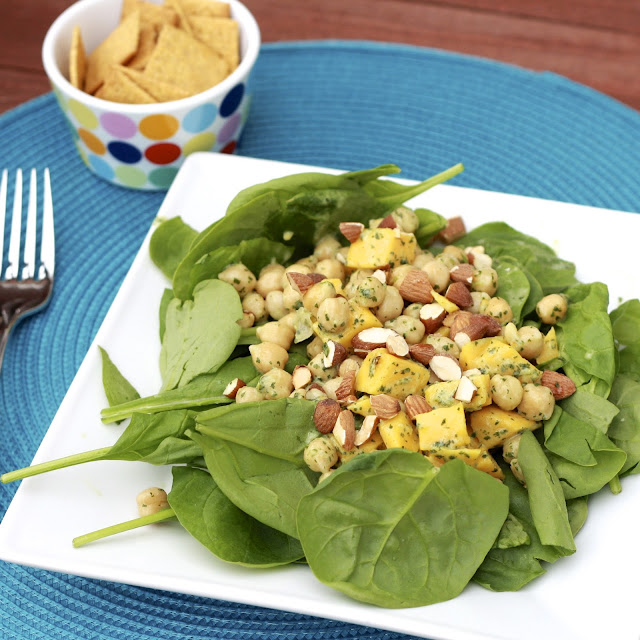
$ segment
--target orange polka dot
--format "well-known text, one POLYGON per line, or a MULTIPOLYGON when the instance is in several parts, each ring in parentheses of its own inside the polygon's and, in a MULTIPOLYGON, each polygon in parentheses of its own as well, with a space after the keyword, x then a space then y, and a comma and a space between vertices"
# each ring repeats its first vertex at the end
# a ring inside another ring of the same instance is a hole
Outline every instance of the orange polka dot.
POLYGON ((145 117, 139 122, 139 131, 147 138, 155 140, 161 140, 169 138, 175 134, 179 127, 179 122, 174 116, 160 114, 145 117))
POLYGON ((89 149, 93 152, 98 155, 102 155, 106 152, 106 148, 102 141, 93 134, 88 131, 84 129, 80 128, 78 131, 78 135, 89 149))

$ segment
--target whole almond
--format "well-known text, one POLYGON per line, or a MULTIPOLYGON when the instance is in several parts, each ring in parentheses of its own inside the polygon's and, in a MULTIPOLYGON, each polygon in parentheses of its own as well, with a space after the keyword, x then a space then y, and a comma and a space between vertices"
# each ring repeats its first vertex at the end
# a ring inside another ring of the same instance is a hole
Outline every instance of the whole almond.
POLYGON ((455 340, 457 334, 463 333, 467 335, 470 341, 473 341, 485 337, 487 329, 487 323, 484 318, 489 316, 483 316, 479 314, 474 314, 464 311, 460 311, 450 315, 452 321, 449 327, 449 337, 455 340))
POLYGON ((404 337, 399 334, 389 337, 386 343, 386 347, 389 353, 398 357, 406 357, 409 353, 409 346, 404 337))
POLYGON ((356 435, 355 428, 355 421, 353 413, 346 409, 340 412, 333 429, 333 434, 336 439, 343 448, 348 451, 354 448, 356 435))
POLYGON ((427 366, 435 354, 435 347, 430 344, 415 344, 410 346, 410 354, 412 358, 423 365, 427 366))
POLYGON ((551 390, 555 399, 558 400, 566 398, 573 394, 576 390, 576 384, 567 376, 555 371, 544 371, 541 378, 541 384, 551 390))
POLYGON ((411 269, 398 285, 398 289, 403 299, 410 302, 416 302, 424 304, 431 303, 433 300, 432 292, 433 288, 426 273, 418 269, 411 269))
POLYGON ((464 263, 463 264, 455 265, 450 271, 450 278, 452 282, 461 282, 467 286, 471 285, 473 277, 475 270, 473 265, 464 263))
POLYGON ((389 228, 393 229, 398 227, 396 220, 393 218, 392 214, 390 214, 387 216, 379 223, 377 228, 389 228))
POLYGON ((401 408, 400 402, 395 398, 386 394, 379 394, 370 396, 371 406, 378 417, 385 420, 393 418, 400 412, 401 408))
POLYGON ((466 234, 466 230, 463 219, 458 216, 448 219, 446 227, 438 234, 438 238, 445 244, 450 244, 461 238, 466 234))
POLYGON ((356 401, 355 390, 355 384, 356 372, 353 370, 348 370, 342 378, 342 380, 335 393, 337 401, 342 405, 346 405, 356 401))
POLYGON ((461 308, 469 307, 473 305, 473 299, 468 287, 462 282, 452 282, 447 289, 445 295, 446 298, 461 308))
POLYGON ((364 224, 357 222, 341 222, 339 225, 339 229, 340 231, 350 243, 357 241, 360 237, 361 234, 364 229, 364 224))
POLYGON ((238 378, 236 378, 227 384, 222 394, 228 398, 235 399, 236 395, 240 388, 246 386, 245 382, 238 378))
POLYGON ((313 419, 317 430, 324 434, 329 433, 333 430, 341 410, 339 403, 335 400, 327 398, 319 401, 315 407, 313 419))
POLYGON ((424 397, 420 395, 415 394, 407 396, 404 402, 405 406, 405 410, 410 420, 414 421, 417 415, 431 411, 432 407, 429 405, 424 397))

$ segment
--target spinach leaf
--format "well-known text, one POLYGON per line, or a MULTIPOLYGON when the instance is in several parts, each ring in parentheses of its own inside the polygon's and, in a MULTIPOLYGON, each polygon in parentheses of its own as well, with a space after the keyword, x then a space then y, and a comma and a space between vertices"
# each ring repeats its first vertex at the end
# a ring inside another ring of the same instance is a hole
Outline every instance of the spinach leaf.
POLYGON ((619 408, 619 412, 614 418, 611 424, 608 435, 615 444, 627 454, 627 458, 619 473, 633 474, 640 472, 640 382, 628 376, 619 375, 614 382, 609 399, 619 408))
POLYGON ((421 606, 454 598, 464 589, 496 539, 508 514, 508 492, 502 484, 458 460, 448 462, 437 472, 424 456, 401 449, 389 449, 355 457, 322 482, 313 492, 301 499, 298 511, 298 530, 309 566, 320 581, 358 600, 390 608, 421 606))
POLYGON ((640 382, 640 342, 626 347, 619 352, 619 364, 618 373, 631 377, 640 382))
POLYGON ((151 259, 166 276, 171 279, 179 263, 187 253, 198 232, 185 223, 180 217, 175 217, 162 222, 155 230, 150 239, 149 251, 151 259))
POLYGON ((160 366, 163 382, 162 391, 183 386, 198 375, 205 373, 213 373, 228 359, 235 347, 240 336, 241 329, 237 322, 242 316, 242 306, 237 292, 230 284, 217 280, 206 280, 196 284, 193 300, 172 300, 168 305, 166 319, 166 327, 160 355, 160 366))
POLYGON ((140 397, 137 391, 121 373, 112 361, 105 349, 99 346, 102 364, 102 381, 104 390, 109 406, 111 406, 130 401, 140 397))
POLYGON ((228 360, 217 372, 210 374, 202 374, 194 378, 182 387, 162 392, 155 395, 142 398, 110 407, 101 411, 102 421, 106 423, 114 422, 129 417, 134 413, 156 413, 176 409, 192 409, 233 402, 222 394, 228 383, 238 377, 247 384, 258 375, 250 356, 228 360))
POLYGON ((414 210, 419 222, 419 227, 414 233, 419 246, 424 247, 429 245, 437 234, 447 226, 447 219, 435 212, 424 208, 418 208, 414 210))
POLYGON ((255 520, 234 505, 219 488, 208 472, 188 467, 172 467, 173 481, 172 488, 168 497, 169 503, 182 526, 197 540, 216 556, 225 561, 243 566, 265 568, 288 564, 303 557, 302 549, 298 541, 255 520))
POLYGON ((163 292, 160 302, 159 307, 158 316, 159 314, 159 337, 161 344, 163 339, 166 328, 166 319, 167 309, 170 303, 174 298, 173 292, 171 288, 166 288, 163 292))
POLYGON ((519 265, 518 261, 510 256, 504 256, 494 260, 493 266, 498 274, 498 288, 496 295, 505 299, 509 304, 513 313, 513 322, 519 326, 523 317, 523 311, 531 292, 529 279, 519 265))
POLYGON ((613 402, 591 392, 585 387, 579 387, 572 395, 561 401, 560 405, 563 411, 569 414, 575 418, 594 427, 603 433, 606 434, 612 421, 619 411, 613 402))
POLYGON ((517 547, 523 545, 530 545, 530 538, 523 525, 510 511, 507 517, 496 540, 491 548, 505 549, 517 547))
POLYGON ((588 513, 588 496, 583 496, 583 497, 571 499, 566 502, 567 509, 572 535, 573 533, 574 538, 581 529, 586 521, 588 513))
MULTIPOLYGON (((529 496, 530 508, 533 521, 541 543, 546 546, 555 547, 560 555, 568 555, 574 553, 576 549, 569 521, 565 499, 562 488, 558 479, 542 448, 532 431, 526 431, 521 435, 518 453, 518 462, 523 473, 529 496)), ((553 434, 558 432, 557 426, 553 434)))
POLYGON ((636 299, 632 299, 625 302, 612 311, 610 315, 614 337, 621 345, 632 345, 640 343, 640 300, 636 299))

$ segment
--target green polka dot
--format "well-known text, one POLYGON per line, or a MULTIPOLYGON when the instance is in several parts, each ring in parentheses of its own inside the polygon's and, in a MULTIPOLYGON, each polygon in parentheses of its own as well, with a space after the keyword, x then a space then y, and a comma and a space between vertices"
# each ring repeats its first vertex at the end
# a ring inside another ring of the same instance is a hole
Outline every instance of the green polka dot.
POLYGON ((89 108, 73 99, 70 99, 68 103, 69 109, 79 123, 87 129, 95 129, 98 125, 98 118, 89 108))
POLYGON ((216 141, 216 135, 211 132, 205 132, 192 137, 183 147, 183 154, 186 156, 192 153, 202 151, 208 151, 212 149, 216 141))
POLYGON ((160 167, 150 172, 148 177, 150 182, 156 187, 165 188, 169 187, 178 171, 178 168, 174 167, 160 167))
POLYGON ((146 183, 147 177, 143 171, 134 167, 126 166, 118 166, 115 170, 115 175, 125 186, 137 188, 142 186, 146 183))

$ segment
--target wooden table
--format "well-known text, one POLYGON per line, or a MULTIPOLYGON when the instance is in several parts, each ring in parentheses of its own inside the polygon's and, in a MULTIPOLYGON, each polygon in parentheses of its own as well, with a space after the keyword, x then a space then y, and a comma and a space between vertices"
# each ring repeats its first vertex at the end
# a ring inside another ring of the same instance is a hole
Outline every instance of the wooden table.
MULTIPOLYGON (((550 70, 592 87, 640 110, 640 0, 244 0, 259 22, 264 42, 311 39, 362 39, 406 43, 455 51, 501 60, 535 70, 550 70)), ((1 0, 0 25, 0 113, 49 90, 48 82, 41 65, 40 48, 47 28, 59 13, 71 4, 70 0, 1 0)))

